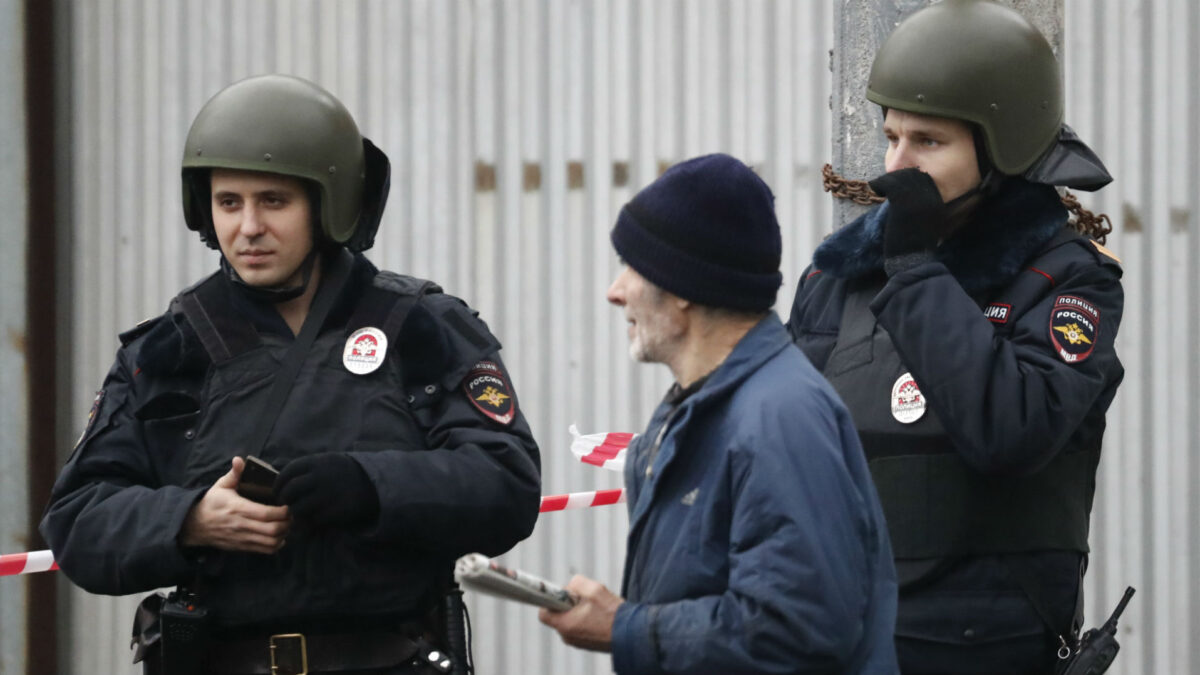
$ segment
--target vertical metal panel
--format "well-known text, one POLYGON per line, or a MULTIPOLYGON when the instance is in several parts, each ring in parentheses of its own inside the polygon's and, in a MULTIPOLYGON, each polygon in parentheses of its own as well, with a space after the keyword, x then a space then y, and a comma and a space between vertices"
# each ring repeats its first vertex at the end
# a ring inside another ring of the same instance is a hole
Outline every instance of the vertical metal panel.
POLYGON ((1200 467, 1194 456, 1200 448, 1200 378, 1194 336, 1200 328, 1200 233, 1195 185, 1200 176, 1195 117, 1200 99, 1197 41, 1200 19, 1195 2, 1067 1, 1065 52, 1069 119, 1106 160, 1117 182, 1085 202, 1112 215, 1115 228, 1108 245, 1124 258, 1126 306, 1118 347, 1127 375, 1112 409, 1093 520, 1091 571, 1086 584, 1091 622, 1100 619, 1115 603, 1127 584, 1139 589, 1120 631, 1123 650, 1113 672, 1132 674, 1196 672, 1200 665, 1193 643, 1200 620, 1200 561, 1200 502, 1196 498, 1200 467))
MULTIPOLYGON (((0 375, 9 385, 0 389, 0 514, 0 553, 23 551, 31 540, 29 529, 29 486, 24 478, 29 475, 29 378, 26 343, 28 333, 26 253, 28 235, 29 179, 27 147, 25 14, 23 3, 15 0, 0 0, 0 90, 10 92, 0 100, 0 203, 5 204, 6 216, 0 226, 0 304, 0 375)), ((27 604, 31 599, 27 583, 20 579, 0 579, 0 673, 24 671, 28 662, 27 645, 27 604)))

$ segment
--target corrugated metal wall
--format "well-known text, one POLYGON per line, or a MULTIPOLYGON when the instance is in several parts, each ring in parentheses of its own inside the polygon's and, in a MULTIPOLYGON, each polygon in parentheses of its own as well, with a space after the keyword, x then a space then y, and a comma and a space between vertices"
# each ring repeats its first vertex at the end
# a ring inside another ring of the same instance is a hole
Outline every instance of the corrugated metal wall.
MULTIPOLYGON (((27 160, 26 113, 24 96, 7 94, 0 101, 0 204, 5 204, 6 216, 0 224, 0 241, 4 242, 0 254, 0 375, 10 384, 0 389, 0 553, 16 552, 28 548, 30 540, 28 511, 29 493, 28 477, 29 408, 30 404, 26 342, 29 331, 27 308, 26 264, 28 236, 29 176, 27 160)), ((28 661, 24 626, 28 616, 26 609, 31 598, 28 585, 19 579, 2 579, 0 583, 0 673, 23 671, 28 661)), ((25 92, 25 62, 24 7, 10 0, 0 0, 0 91, 25 92)))
POLYGON ((1146 2, 1066 0, 1068 118, 1106 161, 1117 181, 1089 201, 1113 217, 1115 231, 1107 244, 1124 259, 1126 304, 1119 345, 1127 376, 1110 415, 1092 522, 1092 566, 1088 581, 1090 619, 1112 609, 1127 583, 1139 588, 1124 621, 1119 672, 1132 674, 1197 673, 1200 669, 1196 646, 1200 633, 1200 353, 1196 346, 1200 328, 1200 218, 1196 194, 1200 178, 1200 140, 1197 136, 1200 102, 1200 4, 1184 0, 1146 2))
MULTIPOLYGON (((73 174, 73 391, 63 445, 72 441, 116 349, 116 333, 161 310, 174 292, 212 270, 216 261, 181 224, 177 177, 180 150, 190 119, 209 96, 229 82, 258 72, 287 72, 317 80, 345 102, 368 135, 392 156, 394 175, 389 210, 372 257, 384 267, 435 279, 482 311, 501 340, 526 412, 543 447, 545 494, 620 485, 619 478, 579 464, 567 452, 571 421, 586 431, 639 430, 669 381, 666 369, 629 364, 621 318, 602 298, 617 265, 606 237, 617 208, 668 164, 706 151, 726 150, 757 166, 774 189, 785 233, 785 311, 798 272, 831 223, 829 199, 820 192, 819 168, 830 155, 828 52, 837 3, 778 0, 476 0, 276 0, 91 0, 70 4, 73 55, 61 74, 71 82, 71 167, 73 174)), ((1140 592, 1126 616, 1119 673, 1188 673, 1200 668, 1190 649, 1200 622, 1200 503, 1196 451, 1200 451, 1200 370, 1192 337, 1200 334, 1200 248, 1194 190, 1200 168, 1194 118, 1200 109, 1197 7, 1189 1, 1067 0, 1066 51, 1070 121, 1104 156, 1119 182, 1086 202, 1113 214, 1118 228, 1109 243, 1127 261, 1127 309, 1120 345, 1129 375, 1113 411, 1094 520, 1089 619, 1110 608, 1127 582, 1140 592)), ((625 524, 623 508, 549 514, 506 561, 559 580, 577 571, 619 585, 625 524)), ((608 658, 567 650, 527 607, 472 599, 479 673, 608 673, 608 658)), ((134 599, 108 600, 73 591, 62 660, 78 672, 130 672, 126 643, 134 599)))

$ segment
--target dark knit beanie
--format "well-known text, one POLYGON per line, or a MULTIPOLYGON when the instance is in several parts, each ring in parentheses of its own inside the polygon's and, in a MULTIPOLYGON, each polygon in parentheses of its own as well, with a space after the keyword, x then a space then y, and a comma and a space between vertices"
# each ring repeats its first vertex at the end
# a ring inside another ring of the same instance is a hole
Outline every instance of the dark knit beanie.
POLYGON ((710 154, 678 163, 642 190, 621 210, 611 234, 613 246, 624 261, 648 281, 681 298, 706 306, 764 312, 772 307, 783 278, 779 270, 782 246, 780 229, 774 211, 774 197, 766 183, 738 159, 722 154, 710 154))

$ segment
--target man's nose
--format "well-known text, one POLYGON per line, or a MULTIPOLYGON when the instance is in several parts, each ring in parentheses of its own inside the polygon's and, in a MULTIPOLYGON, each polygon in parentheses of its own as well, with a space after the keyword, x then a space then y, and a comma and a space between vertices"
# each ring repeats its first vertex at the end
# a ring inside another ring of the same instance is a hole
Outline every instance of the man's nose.
POLYGON ((609 303, 618 306, 624 306, 625 302, 625 296, 622 281, 624 274, 622 273, 611 283, 606 292, 606 298, 609 303))
POLYGON ((240 231, 242 235, 251 238, 262 234, 264 230, 262 219, 258 209, 253 205, 247 205, 242 209, 241 216, 240 231))
POLYGON ((918 166, 912 147, 908 142, 902 139, 897 143, 887 155, 885 163, 885 171, 890 172, 906 168, 913 168, 918 166))

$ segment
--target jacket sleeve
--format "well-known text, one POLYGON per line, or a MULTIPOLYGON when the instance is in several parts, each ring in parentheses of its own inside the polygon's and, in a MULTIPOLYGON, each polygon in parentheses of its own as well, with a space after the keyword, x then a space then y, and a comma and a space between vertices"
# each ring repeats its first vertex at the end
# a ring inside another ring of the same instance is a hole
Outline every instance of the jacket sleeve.
POLYGON ((614 620, 612 650, 614 668, 618 674, 766 672, 841 672, 864 637, 873 576, 869 561, 878 533, 871 524, 869 506, 851 478, 843 452, 858 445, 843 437, 838 414, 822 395, 800 407, 778 407, 760 414, 746 413, 761 429, 732 454, 732 500, 728 586, 724 593, 660 604, 622 603, 614 620))
POLYGON ((1123 292, 1117 271, 1092 262, 1070 265, 1028 309, 1015 318, 1011 332, 1001 335, 941 262, 926 263, 893 277, 870 305, 966 463, 983 473, 1016 474, 1035 471, 1049 462, 1097 405, 1102 413, 1124 373, 1113 347, 1123 308, 1123 292), (1093 351, 1087 358, 1071 364, 1059 356, 1051 338, 1051 316, 1057 297, 1076 296, 1098 308, 1100 320, 1093 351))
MULTIPOLYGON (((489 416, 468 390, 469 380, 462 368, 450 368, 455 374, 441 381, 444 390, 431 405, 416 411, 425 429, 424 447, 353 453, 375 485, 380 501, 380 516, 365 536, 382 541, 402 541, 419 548, 457 556, 473 551, 492 556, 505 552, 532 532, 540 504, 540 461, 538 448, 521 410, 507 372, 497 353, 489 352, 478 359, 496 369, 493 374, 508 387, 498 387, 498 394, 511 397, 511 419, 506 421, 489 416)), ((459 324, 468 322, 478 344, 480 335, 496 344, 483 323, 462 305, 463 312, 451 307, 459 324)), ((438 324, 442 333, 454 333, 454 322, 438 324)), ((443 344, 460 345, 453 334, 443 344)), ((463 344, 453 361, 470 347, 463 344)), ((479 363, 471 359, 466 370, 479 363)), ((422 388, 410 387, 419 396, 422 388)))
POLYGON ((150 590, 187 581, 195 570, 194 564, 183 553, 175 540, 191 507, 203 494, 204 490, 159 485, 156 459, 149 455, 140 424, 134 415, 134 377, 128 352, 123 348, 96 398, 88 425, 52 490, 51 499, 39 528, 49 543, 59 566, 72 581, 89 592, 117 595, 150 590))

